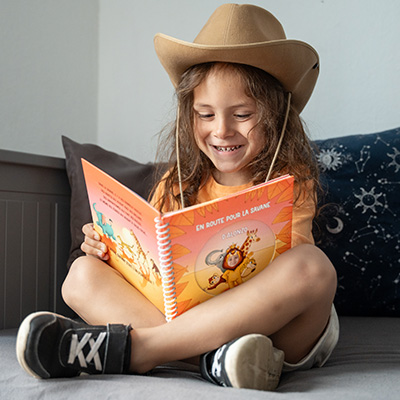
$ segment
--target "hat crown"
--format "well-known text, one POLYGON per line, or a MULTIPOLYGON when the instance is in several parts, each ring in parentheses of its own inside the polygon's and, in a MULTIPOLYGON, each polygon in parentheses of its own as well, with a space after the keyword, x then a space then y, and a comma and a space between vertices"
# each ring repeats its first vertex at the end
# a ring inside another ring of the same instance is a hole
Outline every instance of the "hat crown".
POLYGON ((265 71, 279 81, 287 91, 292 94, 292 103, 299 113, 303 109, 312 93, 319 74, 319 60, 318 53, 307 43, 297 40, 288 40, 281 24, 273 15, 263 8, 251 5, 224 4, 216 9, 193 42, 188 42, 158 33, 154 38, 156 53, 175 87, 179 84, 183 73, 194 65, 213 62, 233 63, 249 65, 265 71))
POLYGON ((286 36, 283 28, 279 21, 270 13, 263 8, 251 5, 225 4, 216 9, 195 39, 193 43, 205 45, 236 45, 266 42, 277 40, 285 40, 286 36))

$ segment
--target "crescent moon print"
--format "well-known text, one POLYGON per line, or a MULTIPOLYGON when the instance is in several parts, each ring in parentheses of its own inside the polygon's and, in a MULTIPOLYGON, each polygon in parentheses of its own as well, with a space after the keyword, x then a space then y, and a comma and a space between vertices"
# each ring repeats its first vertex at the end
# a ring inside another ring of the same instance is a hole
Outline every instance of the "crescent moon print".
POLYGON ((333 149, 323 149, 321 150, 319 155, 317 155, 317 160, 319 165, 323 172, 331 170, 335 171, 339 168, 341 167, 342 163, 342 155, 341 153, 336 151, 335 148, 331 148, 333 149))
POLYGON ((339 218, 337 217, 333 217, 336 222, 337 222, 337 226, 335 227, 331 227, 328 225, 326 225, 326 227, 327 231, 333 234, 337 234, 341 232, 343 229, 344 225, 343 221, 339 218))

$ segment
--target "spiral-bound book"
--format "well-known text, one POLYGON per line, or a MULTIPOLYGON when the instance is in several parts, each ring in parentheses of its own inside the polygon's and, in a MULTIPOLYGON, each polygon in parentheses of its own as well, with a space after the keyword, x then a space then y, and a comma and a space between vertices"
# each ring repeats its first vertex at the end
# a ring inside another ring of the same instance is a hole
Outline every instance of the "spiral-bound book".
POLYGON ((250 279, 269 265, 273 259, 291 247, 292 208, 293 198, 293 176, 286 175, 228 196, 168 213, 162 213, 137 194, 87 161, 82 162, 94 226, 109 250, 109 264, 118 271, 138 290, 166 315, 167 322, 200 303, 205 301, 250 279))

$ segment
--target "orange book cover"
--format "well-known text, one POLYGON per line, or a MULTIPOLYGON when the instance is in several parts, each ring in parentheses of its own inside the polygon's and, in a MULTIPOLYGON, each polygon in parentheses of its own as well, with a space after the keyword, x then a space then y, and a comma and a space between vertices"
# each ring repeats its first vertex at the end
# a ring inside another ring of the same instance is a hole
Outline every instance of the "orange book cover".
POLYGON ((102 240, 109 248, 109 264, 117 270, 171 320, 191 308, 251 278, 267 266, 276 257, 291 247, 292 206, 293 200, 293 177, 288 175, 252 187, 232 195, 169 213, 161 213, 141 197, 87 161, 82 159, 83 168, 94 225, 102 240))

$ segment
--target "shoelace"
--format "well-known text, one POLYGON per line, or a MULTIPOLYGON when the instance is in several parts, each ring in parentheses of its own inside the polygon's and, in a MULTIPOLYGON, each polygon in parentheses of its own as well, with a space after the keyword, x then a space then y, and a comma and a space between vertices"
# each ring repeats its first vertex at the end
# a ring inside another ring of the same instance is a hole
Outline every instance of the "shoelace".
POLYGON ((218 378, 220 379, 222 375, 222 364, 220 360, 222 358, 226 345, 224 345, 218 349, 214 355, 213 360, 211 367, 211 374, 215 377, 213 378, 218 378))
POLYGON ((82 368, 87 368, 87 363, 90 363, 93 359, 96 370, 102 371, 102 365, 100 357, 98 351, 100 347, 107 335, 107 332, 101 332, 95 341, 92 337, 92 333, 85 333, 80 342, 77 334, 72 334, 72 338, 71 343, 68 361, 68 364, 73 364, 76 358, 78 358, 79 363, 82 368), (90 345, 90 350, 86 357, 83 352, 83 349, 87 343, 90 345))

